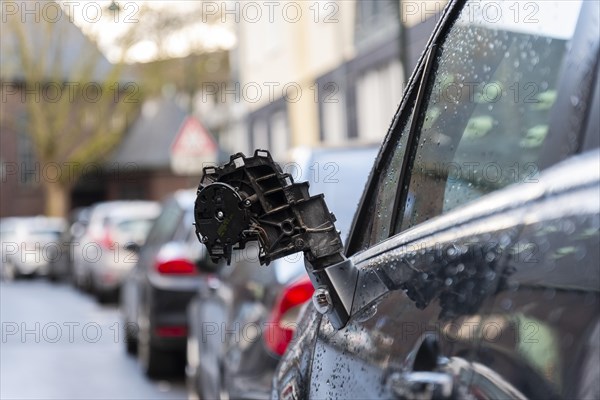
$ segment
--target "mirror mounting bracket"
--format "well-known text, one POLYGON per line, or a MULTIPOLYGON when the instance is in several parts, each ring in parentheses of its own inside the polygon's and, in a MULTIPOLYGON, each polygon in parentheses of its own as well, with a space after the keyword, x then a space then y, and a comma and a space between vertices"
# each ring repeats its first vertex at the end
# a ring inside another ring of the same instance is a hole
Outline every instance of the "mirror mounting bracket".
POLYGON ((308 182, 294 182, 290 174, 284 173, 267 150, 256 150, 253 156, 247 157, 241 153, 232 155, 229 162, 220 167, 205 167, 197 193, 194 210, 196 236, 206 247, 213 261, 224 259, 231 263, 233 250, 245 248, 246 242, 255 241, 259 244, 259 262, 266 266, 272 261, 302 251, 305 258, 305 266, 315 289, 314 303, 317 309, 328 315, 333 326, 339 329, 345 325, 349 317, 358 274, 352 263, 344 257, 342 240, 335 226, 335 217, 328 209, 322 194, 310 196, 308 182))

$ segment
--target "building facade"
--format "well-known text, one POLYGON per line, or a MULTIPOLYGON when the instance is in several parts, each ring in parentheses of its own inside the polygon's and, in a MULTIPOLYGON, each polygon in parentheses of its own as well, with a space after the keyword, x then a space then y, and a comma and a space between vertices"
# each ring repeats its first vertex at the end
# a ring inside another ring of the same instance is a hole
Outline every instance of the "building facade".
POLYGON ((266 18, 252 19, 240 9, 242 17, 237 25, 238 46, 232 51, 233 86, 220 99, 235 109, 233 123, 230 129, 220 135, 220 143, 225 150, 250 152, 257 148, 268 148, 277 158, 284 159, 289 156, 289 149, 298 146, 339 145, 351 142, 367 143, 380 142, 384 136, 401 97, 408 76, 414 67, 443 8, 445 1, 433 0, 418 2, 393 0, 351 1, 326 2, 294 2, 282 3, 281 12, 275 9, 270 20, 266 18))

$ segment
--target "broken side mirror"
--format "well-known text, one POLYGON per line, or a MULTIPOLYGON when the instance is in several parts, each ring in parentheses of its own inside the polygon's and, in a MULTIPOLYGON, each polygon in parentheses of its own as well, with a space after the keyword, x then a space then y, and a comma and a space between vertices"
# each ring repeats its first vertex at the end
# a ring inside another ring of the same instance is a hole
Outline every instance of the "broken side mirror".
POLYGON ((259 245, 259 261, 267 266, 271 261, 300 251, 304 253, 306 268, 315 289, 314 302, 320 312, 327 315, 334 326, 339 329, 344 326, 349 318, 357 276, 357 272, 352 263, 343 256, 343 247, 340 235, 335 226, 335 217, 328 209, 322 194, 310 196, 308 182, 297 183, 274 162, 267 150, 256 150, 253 156, 247 157, 240 153, 231 156, 229 162, 221 167, 206 167, 199 186, 194 211, 197 238, 207 247, 210 258, 215 262, 225 260, 230 264, 233 250, 243 249, 248 242, 256 241, 259 245))

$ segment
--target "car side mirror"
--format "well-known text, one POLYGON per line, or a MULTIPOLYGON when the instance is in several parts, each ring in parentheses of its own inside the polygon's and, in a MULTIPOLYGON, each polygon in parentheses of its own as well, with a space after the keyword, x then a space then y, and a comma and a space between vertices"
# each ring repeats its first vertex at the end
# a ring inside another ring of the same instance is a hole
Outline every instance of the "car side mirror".
POLYGON ((139 253, 141 247, 138 243, 132 242, 128 242, 130 243, 125 244, 124 249, 135 253, 139 253))
POLYGON ((319 312, 327 315, 334 328, 341 329, 349 319, 358 272, 351 260, 346 259, 343 253, 343 244, 335 225, 335 216, 328 210, 323 194, 310 196, 308 182, 294 182, 291 175, 283 171, 266 150, 256 150, 253 156, 247 157, 241 153, 232 155, 229 162, 220 167, 205 167, 197 193, 194 209, 196 236, 205 245, 209 256, 214 262, 225 261, 230 265, 233 250, 244 249, 249 242, 257 242, 260 250, 259 257, 260 264, 267 265, 273 261, 298 252, 304 252, 305 267, 315 288, 314 302, 319 312), (335 286, 336 281, 345 284, 335 286))

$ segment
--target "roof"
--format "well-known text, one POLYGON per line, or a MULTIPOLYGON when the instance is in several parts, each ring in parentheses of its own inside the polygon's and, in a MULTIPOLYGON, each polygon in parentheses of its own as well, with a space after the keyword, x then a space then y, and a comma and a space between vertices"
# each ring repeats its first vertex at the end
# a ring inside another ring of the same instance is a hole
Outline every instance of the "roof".
POLYGON ((135 164, 138 169, 155 169, 170 168, 170 149, 176 137, 183 122, 188 115, 186 111, 175 103, 173 99, 152 99, 144 102, 140 114, 113 155, 107 164, 114 165, 135 164))
POLYGON ((21 29, 24 35, 29 54, 36 60, 43 60, 43 79, 55 79, 72 80, 84 79, 97 82, 104 81, 113 67, 90 39, 84 35, 78 27, 71 22, 64 11, 56 21, 51 22, 37 16, 37 22, 35 13, 25 14, 18 12, 13 14, 8 12, 3 15, 3 20, 0 26, 0 79, 10 82, 22 82, 26 80, 22 59, 19 55, 18 36, 21 29), (86 70, 89 64, 93 65, 93 70, 82 76, 82 71, 86 70))

